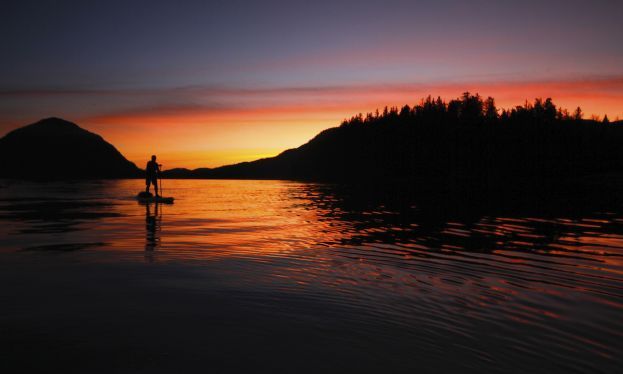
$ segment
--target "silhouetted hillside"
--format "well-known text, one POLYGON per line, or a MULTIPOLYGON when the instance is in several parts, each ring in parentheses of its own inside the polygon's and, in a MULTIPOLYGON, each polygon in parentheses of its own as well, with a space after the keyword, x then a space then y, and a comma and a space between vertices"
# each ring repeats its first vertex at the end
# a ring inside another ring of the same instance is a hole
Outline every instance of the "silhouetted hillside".
POLYGON ((48 118, 27 126, 12 131, 0 140, 0 177, 11 178, 41 179, 98 178, 120 178, 141 176, 141 170, 128 160, 113 146, 107 142, 100 136, 85 130, 73 123, 57 118, 48 118))
POLYGON ((620 123, 589 121, 583 120, 580 107, 573 113, 557 108, 550 99, 537 101, 508 110, 498 110, 492 97, 484 100, 479 96, 466 93, 461 98, 447 102, 429 97, 414 107, 387 108, 382 112, 360 114, 342 123, 339 127, 327 129, 299 148, 288 150, 275 157, 212 169, 183 172, 186 177, 203 178, 264 178, 330 181, 348 181, 409 180, 423 184, 452 186, 466 184, 495 186, 517 183, 537 183, 592 174, 623 171, 623 154, 620 150, 623 143, 623 127, 620 123))

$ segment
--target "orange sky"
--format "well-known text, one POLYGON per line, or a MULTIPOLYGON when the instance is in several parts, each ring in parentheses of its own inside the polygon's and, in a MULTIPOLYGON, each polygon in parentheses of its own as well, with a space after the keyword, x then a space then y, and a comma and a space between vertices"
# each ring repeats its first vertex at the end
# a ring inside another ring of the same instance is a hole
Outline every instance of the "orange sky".
POLYGON ((587 117, 593 114, 602 116, 606 113, 612 119, 623 116, 623 77, 605 79, 589 79, 570 81, 495 83, 472 83, 437 85, 407 84, 401 85, 380 85, 253 90, 225 90, 201 94, 201 90, 191 90, 187 94, 216 96, 225 101, 229 96, 247 102, 246 106, 215 108, 199 105, 193 107, 179 106, 167 106, 80 118, 79 123, 92 130, 102 134, 132 161, 141 166, 151 153, 156 153, 166 167, 211 167, 276 155, 283 150, 301 145, 325 128, 336 126, 344 119, 360 112, 368 112, 384 106, 414 104, 428 94, 449 99, 457 97, 466 90, 497 98, 498 107, 511 107, 537 97, 552 97, 557 105, 570 109, 581 106, 587 117))
POLYGON ((17 127, 51 115, 65 118, 101 135, 115 146, 129 159, 142 167, 151 154, 157 154, 165 168, 184 167, 190 168, 219 166, 276 155, 286 149, 300 146, 324 129, 338 125, 344 119, 361 112, 365 113, 386 106, 414 105, 427 95, 440 96, 447 100, 458 97, 464 91, 495 97, 501 109, 523 104, 526 99, 531 101, 536 97, 552 97, 557 105, 573 110, 577 106, 581 106, 586 116, 607 114, 612 120, 623 115, 623 76, 566 80, 519 82, 471 82, 440 84, 381 84, 241 89, 217 87, 193 87, 157 90, 127 90, 25 91, 4 93, 8 97, 26 97, 52 107, 58 102, 73 103, 62 111, 47 111, 39 116, 34 113, 2 121, 0 127, 5 132, 17 127), (90 103, 112 102, 111 109, 91 106, 90 103))

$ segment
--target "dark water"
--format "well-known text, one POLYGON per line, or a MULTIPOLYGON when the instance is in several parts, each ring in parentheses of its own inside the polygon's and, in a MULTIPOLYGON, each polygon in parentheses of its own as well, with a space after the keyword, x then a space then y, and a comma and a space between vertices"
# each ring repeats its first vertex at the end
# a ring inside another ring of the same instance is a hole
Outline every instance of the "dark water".
POLYGON ((143 187, 141 181, 33 184, 3 182, 0 193, 0 372, 259 372, 362 372, 615 373, 621 370, 623 347, 623 218, 617 205, 578 210, 570 200, 565 209, 509 210, 469 209, 439 201, 414 202, 391 194, 373 198, 365 193, 354 194, 336 186, 274 181, 165 181, 165 195, 177 196, 174 205, 140 205, 130 197, 143 187))

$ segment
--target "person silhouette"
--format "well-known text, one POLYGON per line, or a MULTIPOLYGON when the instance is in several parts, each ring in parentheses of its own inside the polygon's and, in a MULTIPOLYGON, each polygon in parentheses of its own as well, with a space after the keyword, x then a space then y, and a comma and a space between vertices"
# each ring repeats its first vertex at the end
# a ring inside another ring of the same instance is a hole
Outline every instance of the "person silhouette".
POLYGON ((149 194, 150 185, 153 184, 155 192, 156 197, 158 197, 158 177, 161 171, 160 168, 161 165, 157 164, 155 155, 151 155, 151 160, 147 162, 146 171, 146 193, 149 194))

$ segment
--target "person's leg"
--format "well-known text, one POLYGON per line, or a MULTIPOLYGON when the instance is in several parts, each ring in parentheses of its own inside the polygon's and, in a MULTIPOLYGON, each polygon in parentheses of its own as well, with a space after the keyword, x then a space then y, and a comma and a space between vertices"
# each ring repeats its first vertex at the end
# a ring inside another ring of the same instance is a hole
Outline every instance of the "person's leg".
POLYGON ((149 193, 150 185, 150 180, 148 176, 146 179, 146 188, 145 192, 148 193, 149 193))
POLYGON ((157 196, 159 196, 158 188, 158 184, 157 177, 154 177, 153 181, 152 179, 153 186, 154 184, 155 194, 157 196))

